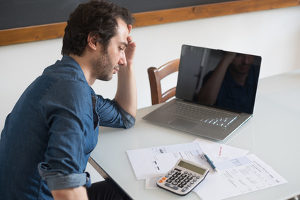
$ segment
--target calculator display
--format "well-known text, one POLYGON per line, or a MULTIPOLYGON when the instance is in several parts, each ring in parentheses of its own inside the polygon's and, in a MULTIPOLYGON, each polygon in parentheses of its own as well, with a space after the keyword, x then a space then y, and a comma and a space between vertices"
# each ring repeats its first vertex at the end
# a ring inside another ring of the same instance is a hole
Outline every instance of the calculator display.
POLYGON ((204 174, 206 170, 202 168, 196 166, 183 161, 180 161, 178 164, 178 166, 185 168, 197 173, 202 175, 204 174))

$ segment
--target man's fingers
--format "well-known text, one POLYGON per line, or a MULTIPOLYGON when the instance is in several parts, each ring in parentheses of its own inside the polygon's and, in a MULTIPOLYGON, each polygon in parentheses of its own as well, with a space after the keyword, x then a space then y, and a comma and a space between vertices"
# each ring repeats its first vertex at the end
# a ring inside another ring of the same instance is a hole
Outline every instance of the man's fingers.
POLYGON ((129 33, 130 33, 132 29, 132 25, 128 25, 128 27, 129 33))
POLYGON ((133 43, 132 37, 130 36, 128 36, 127 39, 128 44, 131 45, 129 44, 133 43))

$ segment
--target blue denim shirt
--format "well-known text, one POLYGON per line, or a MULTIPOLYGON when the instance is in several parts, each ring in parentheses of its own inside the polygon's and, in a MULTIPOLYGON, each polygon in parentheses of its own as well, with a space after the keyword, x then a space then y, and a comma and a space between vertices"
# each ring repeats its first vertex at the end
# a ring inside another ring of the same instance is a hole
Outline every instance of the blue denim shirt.
POLYGON ((135 119, 127 113, 113 100, 105 99, 101 96, 96 95, 86 80, 80 66, 70 56, 64 56, 62 60, 58 61, 53 65, 45 69, 42 75, 35 80, 24 92, 6 119, 4 128, 1 135, 0 146, 0 199, 52 199, 51 190, 70 188, 81 186, 88 186, 90 183, 89 175, 84 172, 90 154, 97 142, 98 136, 98 125, 111 127, 128 128, 134 125, 135 119))

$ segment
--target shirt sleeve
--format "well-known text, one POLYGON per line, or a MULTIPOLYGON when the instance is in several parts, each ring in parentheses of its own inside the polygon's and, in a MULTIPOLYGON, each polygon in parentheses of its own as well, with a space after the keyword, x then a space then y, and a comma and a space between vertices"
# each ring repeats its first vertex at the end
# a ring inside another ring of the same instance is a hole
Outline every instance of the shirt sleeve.
POLYGON ((124 110, 115 100, 105 99, 100 95, 97 95, 96 110, 99 120, 99 125, 102 126, 120 128, 131 128, 135 123, 135 118, 124 110))
POLYGON ((43 162, 39 163, 38 168, 40 174, 43 180, 45 180, 50 190, 73 188, 85 185, 89 187, 90 183, 89 175, 84 172, 87 163, 86 154, 84 151, 85 140, 84 139, 85 135, 90 134, 93 129, 92 116, 92 101, 87 89, 76 83, 68 83, 64 84, 59 84, 59 87, 53 87, 42 100, 42 112, 49 130, 48 146, 45 153, 43 162))

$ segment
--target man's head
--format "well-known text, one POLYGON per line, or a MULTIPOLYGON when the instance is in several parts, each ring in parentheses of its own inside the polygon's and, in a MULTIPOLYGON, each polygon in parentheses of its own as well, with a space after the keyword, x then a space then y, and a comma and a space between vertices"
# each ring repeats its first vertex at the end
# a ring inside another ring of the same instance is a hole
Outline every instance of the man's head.
POLYGON ((110 80, 113 74, 119 71, 119 65, 126 65, 127 63, 125 54, 125 50, 130 40, 129 34, 132 27, 133 19, 130 13, 127 9, 105 1, 91 1, 91 2, 80 4, 74 12, 70 16, 65 31, 63 42, 62 55, 67 55, 80 57, 85 59, 90 67, 89 70, 91 79, 110 80))
POLYGON ((252 65, 254 61, 254 56, 250 55, 242 54, 237 54, 232 63, 233 68, 236 73, 243 74, 248 74, 248 72, 252 65))
POLYGON ((111 79, 113 75, 119 71, 119 66, 127 66, 127 55, 125 53, 127 46, 131 46, 130 44, 131 38, 129 35, 131 29, 131 25, 127 25, 122 19, 118 18, 117 21, 118 26, 117 27, 116 34, 111 38, 109 43, 105 51, 99 43, 95 44, 97 45, 93 45, 93 37, 88 36, 88 43, 89 47, 94 53, 90 60, 91 67, 93 65, 92 71, 95 79, 107 81, 111 79))
POLYGON ((72 54, 74 55, 81 56, 83 53, 88 42, 87 40, 89 35, 97 37, 105 52, 109 43, 111 38, 116 34, 118 24, 117 19, 122 19, 127 25, 131 25, 133 23, 133 19, 129 11, 125 8, 120 7, 112 3, 104 1, 91 1, 87 3, 80 4, 70 16, 66 26, 63 40, 62 55, 68 55, 72 54))

